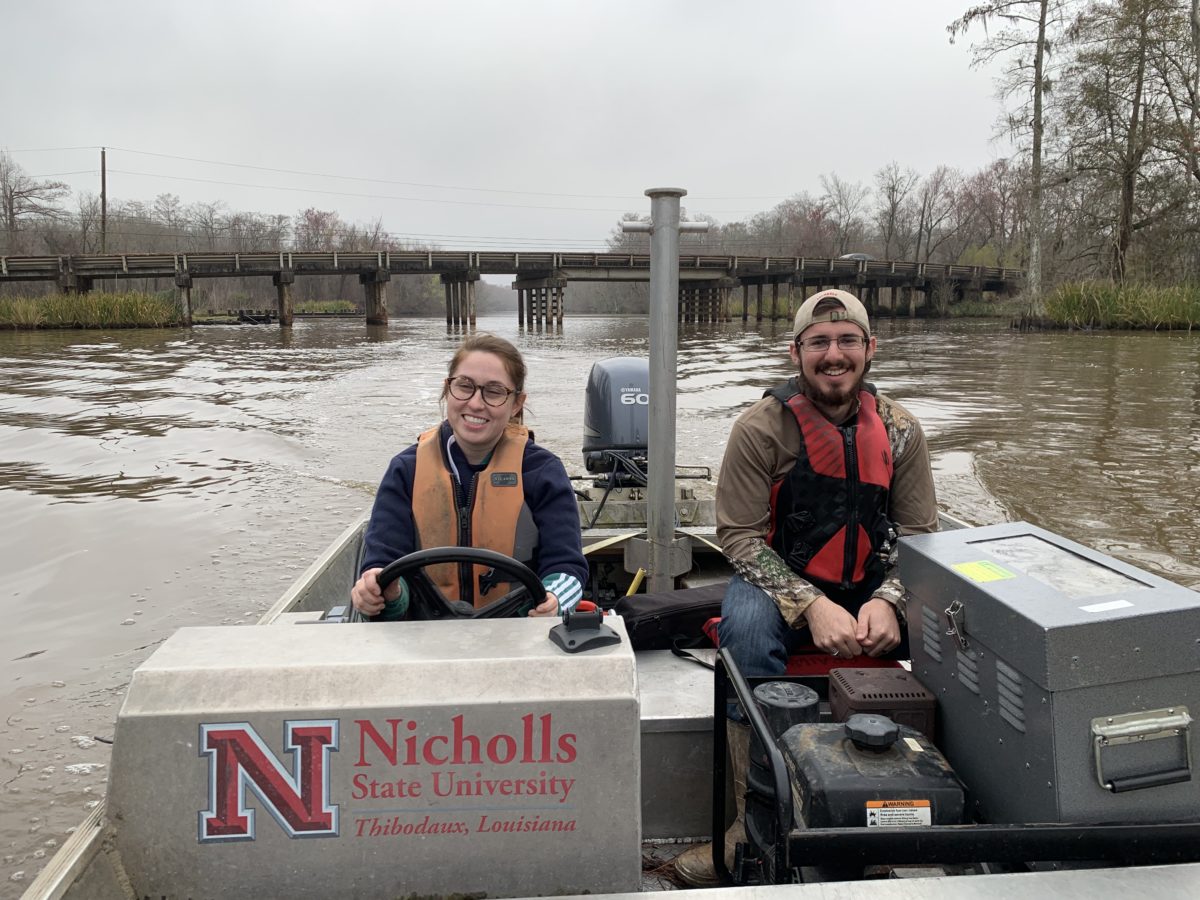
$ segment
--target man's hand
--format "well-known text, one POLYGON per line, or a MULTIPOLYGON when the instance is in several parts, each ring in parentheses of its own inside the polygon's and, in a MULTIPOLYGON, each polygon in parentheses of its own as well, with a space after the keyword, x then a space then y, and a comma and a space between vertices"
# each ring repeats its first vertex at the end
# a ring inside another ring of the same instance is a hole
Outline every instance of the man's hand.
POLYGON ((900 627, 894 606, 883 598, 875 597, 863 604, 859 611, 855 639, 867 655, 877 658, 898 646, 901 640, 900 627))
POLYGON ((849 612, 825 596, 821 596, 805 609, 804 615, 816 646, 827 653, 851 660, 862 652, 856 632, 862 630, 859 624, 849 612))
POLYGON ((558 615, 560 610, 558 598, 553 593, 547 592, 542 603, 531 609, 528 615, 531 617, 537 617, 554 616, 558 615))

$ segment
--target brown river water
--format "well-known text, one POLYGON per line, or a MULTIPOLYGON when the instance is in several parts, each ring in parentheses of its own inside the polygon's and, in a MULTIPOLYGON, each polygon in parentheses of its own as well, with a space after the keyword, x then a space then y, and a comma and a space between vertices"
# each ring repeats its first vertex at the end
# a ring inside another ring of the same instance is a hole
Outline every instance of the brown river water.
MULTIPOLYGON (((368 330, 360 320, 302 321, 289 333, 270 325, 159 331, 0 333, 0 799, 0 898, 18 895, 104 793, 113 723, 131 670, 179 625, 252 623, 369 502, 388 459, 439 417, 437 397, 456 338, 432 318, 368 330)), ((871 378, 920 417, 930 440, 941 507, 974 523, 1024 519, 1186 585, 1200 584, 1200 334, 1012 333, 1001 322, 883 322, 878 324, 879 350, 871 378)), ((737 413, 789 373, 785 323, 683 326, 680 333, 677 462, 719 467, 726 435, 737 413)), ((515 340, 530 364, 528 422, 575 474, 581 472, 581 423, 587 371, 596 358, 648 353, 646 319, 568 317, 562 332, 520 332, 513 317, 492 317, 477 325, 515 340)))

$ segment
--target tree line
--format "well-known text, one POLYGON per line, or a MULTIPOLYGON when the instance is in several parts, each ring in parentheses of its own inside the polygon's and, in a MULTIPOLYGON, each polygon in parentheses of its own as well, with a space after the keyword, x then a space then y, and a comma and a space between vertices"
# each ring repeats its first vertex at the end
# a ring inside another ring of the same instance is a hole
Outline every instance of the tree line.
MULTIPOLYGON (((948 29, 951 41, 970 35, 972 64, 1002 63, 997 86, 1002 102, 997 131, 1013 140, 1014 154, 968 172, 944 165, 923 173, 894 160, 883 163, 868 182, 852 181, 832 172, 820 175, 820 191, 802 191, 743 221, 721 222, 695 209, 688 218, 709 221, 709 233, 682 235, 682 252, 823 257, 859 252, 885 259, 1021 268, 1029 271, 1029 295, 1034 310, 1044 287, 1090 280, 1168 284, 1194 284, 1200 267, 1200 122, 1200 0, 992 0, 969 7, 948 29)), ((151 200, 110 202, 104 244, 108 252, 437 249, 396 240, 379 220, 366 225, 345 222, 336 212, 310 208, 292 215, 237 212, 218 201, 184 204, 172 193, 151 200)), ((85 192, 72 199, 67 184, 31 178, 6 154, 0 152, 0 253, 7 255, 97 253, 101 248, 99 197, 85 192)), ((644 308, 645 288, 573 285, 571 305, 603 312, 644 308)), ((396 312, 441 312, 444 294, 435 279, 400 279, 388 288, 396 312)), ((298 281, 297 298, 359 297, 356 281, 333 277, 298 281)), ((622 232, 619 221, 606 241, 616 252, 647 252, 647 236, 622 232)), ((271 299, 269 284, 229 279, 226 291, 271 299)), ((494 291, 488 291, 489 305, 500 303, 494 291)))

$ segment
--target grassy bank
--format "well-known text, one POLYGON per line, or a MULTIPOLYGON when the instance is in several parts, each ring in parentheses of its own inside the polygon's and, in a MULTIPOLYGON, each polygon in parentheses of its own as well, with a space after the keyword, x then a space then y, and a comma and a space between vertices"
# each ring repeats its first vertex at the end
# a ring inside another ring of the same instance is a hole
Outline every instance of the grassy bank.
POLYGON ((1200 285, 1158 286, 1135 284, 1118 285, 1108 282, 1086 282, 1062 285, 1045 298, 1047 318, 1064 326, 1073 328, 1187 330, 1200 326, 1200 285))
POLYGON ((298 313, 329 314, 348 313, 356 313, 357 309, 353 302, 346 300, 329 300, 327 301, 307 301, 294 304, 294 311, 298 313))
POLYGON ((161 294, 92 292, 85 294, 63 294, 34 298, 0 298, 0 328, 9 329, 66 328, 156 328, 180 325, 181 315, 173 296, 161 294))

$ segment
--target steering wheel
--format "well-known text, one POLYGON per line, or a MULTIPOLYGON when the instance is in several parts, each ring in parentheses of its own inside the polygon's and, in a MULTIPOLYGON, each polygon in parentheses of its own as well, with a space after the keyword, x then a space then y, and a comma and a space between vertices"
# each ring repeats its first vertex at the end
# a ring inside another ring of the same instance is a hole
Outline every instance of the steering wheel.
POLYGON ((377 580, 381 589, 385 589, 399 577, 406 577, 410 588, 409 618, 418 620, 463 619, 482 619, 516 617, 522 608, 530 604, 537 606, 545 596, 546 589, 534 572, 521 562, 495 551, 468 547, 441 547, 413 552, 389 564, 378 573, 377 580), (464 563, 492 568, 520 584, 517 588, 479 608, 461 600, 451 600, 445 597, 424 571, 427 566, 448 563, 464 563))

